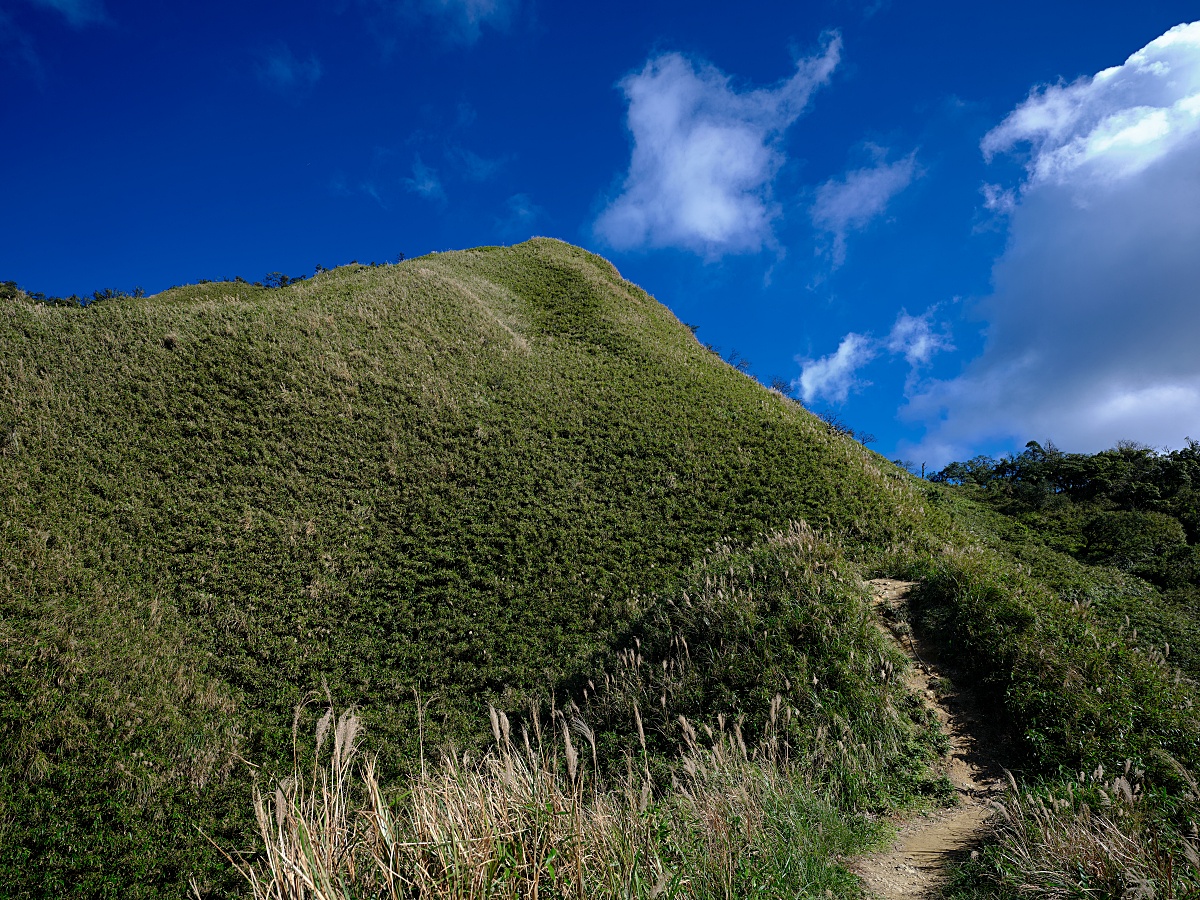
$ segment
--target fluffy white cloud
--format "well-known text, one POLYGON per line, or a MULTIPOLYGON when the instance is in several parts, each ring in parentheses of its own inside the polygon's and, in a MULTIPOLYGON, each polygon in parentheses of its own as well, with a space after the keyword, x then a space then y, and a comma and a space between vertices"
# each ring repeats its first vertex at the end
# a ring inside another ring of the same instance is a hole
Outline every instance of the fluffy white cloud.
POLYGON ((1124 180, 1137 176, 1158 161, 1194 144, 1200 121, 1200 22, 1177 26, 1128 58, 1125 63, 1067 85, 1054 85, 1038 88, 981 142, 987 158, 1026 142, 1031 146, 1027 188, 1046 183, 1066 184, 1124 180))
POLYGON ((910 184, 917 173, 915 153, 893 163, 885 163, 885 151, 875 147, 877 161, 875 165, 850 171, 842 179, 832 179, 819 186, 810 213, 814 226, 832 235, 831 258, 835 267, 844 263, 846 254, 846 238, 850 231, 863 229, 870 221, 883 214, 890 200, 910 184))
POLYGON ((795 74, 775 87, 739 92, 725 73, 674 52, 651 58, 640 72, 629 75, 620 84, 628 102, 628 125, 633 141, 631 164, 620 195, 607 206, 595 223, 596 234, 614 248, 678 247, 713 257, 728 252, 755 252, 771 239, 771 223, 779 211, 771 196, 771 184, 785 158, 777 143, 784 132, 804 111, 814 90, 828 81, 840 57, 840 38, 832 34, 820 54, 798 61, 795 74))
POLYGON ((905 310, 901 310, 885 343, 887 349, 890 353, 903 355, 910 366, 916 367, 928 364, 935 352, 954 349, 946 335, 934 331, 931 324, 933 309, 920 316, 912 316, 905 310))
POLYGON ((912 400, 907 414, 927 423, 926 456, 941 463, 985 442, 1051 438, 1067 449, 1097 450, 1126 437, 1155 445, 1177 445, 1200 429, 1200 164, 1200 22, 1173 28, 1119 65, 1072 84, 1039 88, 982 141, 985 156, 1029 145, 1026 175, 1011 201, 1009 246, 993 268, 994 291, 978 310, 989 324, 985 348, 959 378, 935 384, 912 400))
POLYGON ((858 379, 857 372, 875 357, 877 350, 876 342, 869 337, 851 332, 844 337, 834 353, 816 360, 800 359, 802 370, 800 377, 792 382, 793 389, 799 391, 802 401, 806 404, 821 399, 836 403, 845 403, 851 390, 867 385, 858 379))

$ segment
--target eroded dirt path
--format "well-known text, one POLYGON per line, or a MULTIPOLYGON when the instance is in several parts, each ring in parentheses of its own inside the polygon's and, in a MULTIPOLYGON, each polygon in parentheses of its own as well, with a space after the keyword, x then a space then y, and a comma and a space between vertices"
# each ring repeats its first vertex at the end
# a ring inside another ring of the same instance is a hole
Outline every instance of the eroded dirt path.
POLYGON ((913 583, 888 579, 872 580, 881 630, 914 661, 906 680, 909 687, 933 709, 950 739, 950 750, 940 765, 958 794, 958 805, 904 822, 894 845, 888 850, 858 858, 852 866, 870 893, 886 900, 934 897, 951 861, 968 855, 984 836, 984 824, 992 809, 989 800, 1001 793, 1003 773, 988 753, 988 728, 967 694, 953 687, 954 666, 942 661, 909 630, 904 606, 913 583))

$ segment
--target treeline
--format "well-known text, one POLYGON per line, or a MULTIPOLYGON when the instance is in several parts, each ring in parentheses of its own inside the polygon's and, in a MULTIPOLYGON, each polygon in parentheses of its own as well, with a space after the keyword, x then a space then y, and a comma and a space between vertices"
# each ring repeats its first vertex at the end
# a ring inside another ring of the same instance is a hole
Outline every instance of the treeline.
POLYGON ((1045 446, 1031 440, 1022 453, 997 459, 985 456, 952 463, 930 477, 936 482, 967 486, 974 495, 997 510, 1022 521, 1048 543, 1089 564, 1110 565, 1147 580, 1165 591, 1183 591, 1194 602, 1200 594, 1200 442, 1188 438, 1182 450, 1160 451, 1132 442, 1120 442, 1117 447, 1094 454, 1064 453, 1048 441, 1045 446))
POLYGON ((20 288, 14 280, 0 281, 0 301, 24 297, 33 301, 53 306, 64 306, 81 307, 96 302, 124 299, 132 299, 144 297, 146 292, 139 286, 130 291, 115 290, 110 288, 93 291, 91 295, 82 296, 75 294, 66 297, 49 295, 42 292, 26 291, 20 288))

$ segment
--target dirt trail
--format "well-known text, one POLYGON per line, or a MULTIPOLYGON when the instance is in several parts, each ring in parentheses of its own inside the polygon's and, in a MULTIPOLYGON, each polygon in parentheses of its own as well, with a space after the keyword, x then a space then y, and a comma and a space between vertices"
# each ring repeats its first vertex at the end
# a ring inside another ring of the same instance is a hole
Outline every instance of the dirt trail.
POLYGON ((904 822, 894 845, 887 850, 857 859, 852 866, 870 893, 886 900, 935 896, 950 861, 968 855, 984 836, 984 823, 992 809, 988 801, 1002 792, 1002 771, 988 755, 987 725, 966 694, 952 687, 953 667, 945 663, 908 628, 904 609, 912 582, 878 579, 871 581, 883 632, 914 661, 905 682, 934 710, 950 740, 949 752, 940 765, 958 794, 957 806, 904 822))

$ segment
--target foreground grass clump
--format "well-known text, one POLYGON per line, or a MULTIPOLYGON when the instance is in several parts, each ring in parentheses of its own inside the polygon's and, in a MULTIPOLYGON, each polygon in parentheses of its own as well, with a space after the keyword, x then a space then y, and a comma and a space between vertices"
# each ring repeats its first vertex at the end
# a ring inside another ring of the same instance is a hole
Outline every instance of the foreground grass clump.
POLYGON ((463 898, 712 898, 793 896, 797 888, 824 896, 858 896, 856 880, 834 860, 877 839, 881 828, 845 815, 798 779, 796 764, 782 759, 775 740, 749 752, 738 727, 717 730, 703 745, 693 734, 677 762, 671 787, 656 790, 643 758, 628 757, 625 776, 607 785, 597 780, 592 732, 582 720, 559 713, 545 726, 514 736, 505 714, 492 710, 495 744, 479 761, 449 758, 416 774, 398 791, 387 791, 377 779, 374 760, 358 751, 359 720, 349 711, 335 721, 331 708, 317 724, 317 759, 311 772, 296 771, 267 795, 256 794, 255 805, 264 851, 262 858, 239 866, 256 900, 347 900, 357 897, 463 898))
POLYGON ((1115 776, 1106 778, 1102 766, 1073 782, 1065 782, 1057 793, 1022 791, 1011 777, 1009 794, 999 805, 996 826, 997 844, 987 853, 1003 887, 1012 892, 1059 898, 1073 897, 1085 893, 1104 896, 1141 896, 1168 899, 1200 896, 1200 858, 1197 854, 1197 822, 1192 820, 1185 831, 1169 820, 1181 801, 1190 804, 1193 816, 1198 797, 1194 780, 1183 798, 1155 797, 1146 794, 1140 772, 1127 763, 1115 776))
POLYGON ((1032 896, 1056 898, 1125 897, 1177 899, 1200 897, 1200 836, 1196 786, 1189 774, 1181 773, 1190 786, 1186 792, 1169 794, 1147 786, 1143 773, 1127 761, 1111 776, 1102 768, 1050 783, 1020 784, 1010 773, 1008 789, 991 821, 991 840, 978 857, 958 870, 945 893, 948 900, 988 897, 1015 898, 1032 896))

